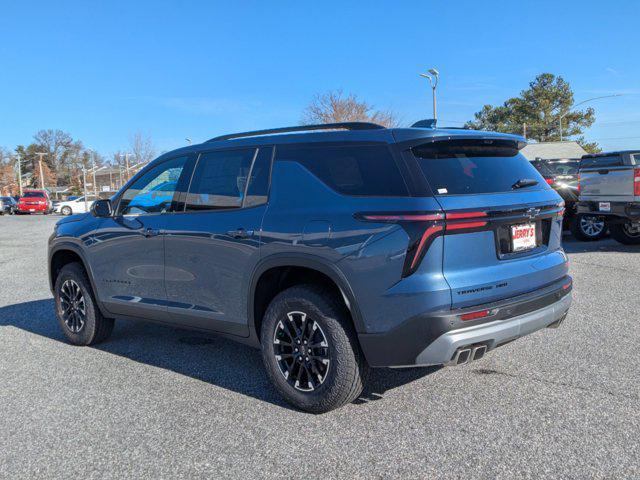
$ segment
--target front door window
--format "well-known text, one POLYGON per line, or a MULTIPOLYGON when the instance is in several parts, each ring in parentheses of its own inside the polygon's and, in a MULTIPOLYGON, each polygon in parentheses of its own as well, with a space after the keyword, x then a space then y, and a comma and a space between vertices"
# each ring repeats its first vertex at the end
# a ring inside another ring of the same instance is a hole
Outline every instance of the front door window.
POLYGON ((179 179, 188 157, 184 156, 172 159, 162 163, 144 174, 139 178, 125 191, 120 200, 117 211, 117 215, 138 215, 167 212, 171 207, 176 191, 179 179))

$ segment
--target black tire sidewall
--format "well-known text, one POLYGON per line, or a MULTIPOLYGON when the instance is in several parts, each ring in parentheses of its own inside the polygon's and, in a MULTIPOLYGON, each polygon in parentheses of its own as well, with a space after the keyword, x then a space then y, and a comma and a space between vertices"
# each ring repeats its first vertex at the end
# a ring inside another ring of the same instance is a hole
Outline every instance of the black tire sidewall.
POLYGON ((266 311, 262 326, 261 337, 263 359, 268 376, 282 395, 297 408, 316 413, 322 413, 341 406, 345 395, 344 387, 351 384, 353 376, 359 374, 358 369, 362 367, 357 342, 354 343, 354 334, 350 328, 345 328, 346 319, 338 306, 313 288, 293 287, 276 296, 266 311), (286 317, 287 312, 300 311, 306 313, 308 317, 318 322, 323 331, 329 345, 330 367, 324 382, 312 392, 301 392, 288 383, 284 377, 275 359, 273 336, 278 322, 286 317))
POLYGON ((66 216, 72 214, 72 210, 70 207, 66 206, 61 209, 61 213, 66 216))
POLYGON ((101 319, 100 313, 97 311, 91 288, 83 268, 76 263, 71 263, 63 267, 56 280, 55 287, 55 311, 58 322, 66 338, 74 345, 89 345, 94 341, 98 328, 98 323, 101 319), (72 332, 65 323, 62 317, 61 312, 62 312, 59 293, 62 286, 66 280, 74 280, 79 286, 85 301, 86 311, 85 325, 81 331, 77 333, 72 332))
POLYGON ((611 235, 614 239, 620 243, 627 245, 640 245, 640 235, 636 236, 631 236, 626 232, 624 228, 625 224, 619 223, 618 224, 614 224, 610 226, 611 235))

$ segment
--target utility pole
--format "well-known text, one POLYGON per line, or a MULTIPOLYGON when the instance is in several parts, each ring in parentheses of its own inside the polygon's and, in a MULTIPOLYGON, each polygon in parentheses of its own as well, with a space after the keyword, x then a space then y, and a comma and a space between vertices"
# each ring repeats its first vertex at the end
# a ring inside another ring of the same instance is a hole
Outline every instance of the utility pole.
POLYGON ((35 154, 38 156, 39 160, 39 168, 41 183, 41 187, 44 191, 45 187, 44 178, 43 174, 42 159, 47 153, 45 152, 36 152, 35 154))
POLYGON ((86 178, 86 169, 83 162, 82 166, 83 180, 83 189, 84 203, 85 211, 88 211, 87 198, 86 178))
POLYGON ((19 155, 17 156, 18 174, 18 178, 19 194, 21 198, 23 195, 22 182, 21 163, 21 156, 19 155))
MULTIPOLYGON (((92 161, 92 165, 93 183, 94 197, 98 198, 97 197, 97 192, 96 177, 95 172, 96 174, 95 159, 95 153, 92 149, 90 152, 91 153, 92 161)), ((86 203, 86 198, 85 201, 86 203)))
POLYGON ((129 153, 125 153, 125 160, 126 176, 126 180, 128 181, 130 177, 129 166, 129 153))
POLYGON ((523 136, 526 140, 527 136, 527 127, 526 123, 523 123, 523 136))

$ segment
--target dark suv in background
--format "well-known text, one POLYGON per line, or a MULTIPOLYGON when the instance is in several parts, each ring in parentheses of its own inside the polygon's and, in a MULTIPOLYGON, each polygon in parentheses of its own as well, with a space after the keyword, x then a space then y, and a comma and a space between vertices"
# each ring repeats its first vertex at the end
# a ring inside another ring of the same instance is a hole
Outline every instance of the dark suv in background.
POLYGON ((354 400, 361 393, 369 368, 465 364, 504 344, 542 328, 558 326, 569 310, 572 285, 566 256, 560 245, 564 202, 519 152, 525 143, 521 137, 487 132, 428 128, 386 128, 363 122, 279 129, 228 135, 164 154, 141 171, 110 200, 97 200, 90 213, 60 219, 49 242, 49 273, 59 324, 71 343, 86 346, 107 339, 117 318, 149 320, 219 334, 261 348, 266 371, 276 388, 293 405, 311 412, 324 412, 354 400))
POLYGON ((580 193, 579 176, 581 159, 536 159, 531 162, 541 174, 549 185, 556 190, 565 202, 564 228, 570 230, 575 238, 584 241, 591 241, 598 240, 606 235, 607 231, 605 220, 602 216, 589 213, 577 214, 577 206, 580 193))

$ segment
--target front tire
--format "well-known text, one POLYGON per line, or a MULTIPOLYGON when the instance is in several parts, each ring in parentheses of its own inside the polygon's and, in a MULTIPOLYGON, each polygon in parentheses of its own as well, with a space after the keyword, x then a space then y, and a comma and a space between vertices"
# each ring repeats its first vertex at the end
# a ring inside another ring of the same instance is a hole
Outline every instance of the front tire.
POLYGON ((571 225, 571 232, 576 239, 583 241, 595 241, 599 240, 605 236, 607 229, 606 221, 600 216, 585 214, 577 214, 575 217, 571 225))
POLYGON ((626 245, 640 245, 640 223, 626 222, 628 223, 612 224, 610 227, 611 236, 617 241, 626 245))
POLYGON ((357 338, 347 311, 331 292, 313 285, 302 285, 289 288, 276 296, 268 307, 264 317, 261 332, 262 356, 268 376, 284 399, 299 409, 313 413, 323 413, 340 407, 355 400, 363 390, 368 372, 368 367, 357 342, 357 338))
POLYGON ((82 265, 78 263, 69 263, 62 268, 56 280, 55 287, 55 306, 58 322, 65 336, 72 344, 85 346, 95 344, 107 339, 110 335, 114 326, 114 320, 104 317, 97 306, 88 277, 82 265))
POLYGON ((65 206, 61 209, 61 213, 66 216, 68 216, 72 214, 72 210, 71 207, 67 206, 65 206))

